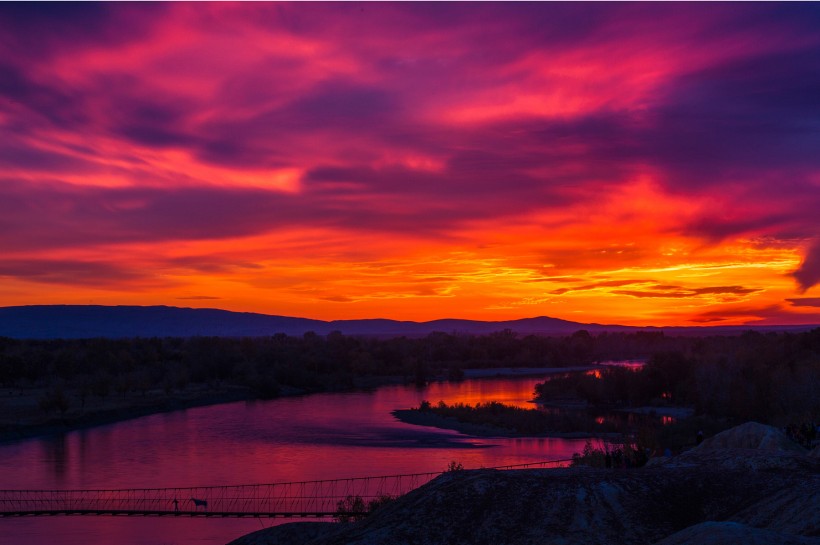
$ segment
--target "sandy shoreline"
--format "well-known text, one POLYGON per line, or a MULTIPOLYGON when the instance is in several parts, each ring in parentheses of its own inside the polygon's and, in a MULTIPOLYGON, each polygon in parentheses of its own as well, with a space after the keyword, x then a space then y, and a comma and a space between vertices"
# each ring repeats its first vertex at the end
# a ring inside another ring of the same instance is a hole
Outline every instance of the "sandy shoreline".
POLYGON ((463 434, 481 437, 502 437, 506 438, 541 437, 573 439, 617 437, 619 434, 605 433, 596 434, 585 432, 551 432, 539 434, 523 434, 510 430, 493 426, 461 422, 453 418, 443 417, 430 412, 424 412, 412 409, 398 409, 390 413, 400 421, 409 424, 453 430, 463 434))

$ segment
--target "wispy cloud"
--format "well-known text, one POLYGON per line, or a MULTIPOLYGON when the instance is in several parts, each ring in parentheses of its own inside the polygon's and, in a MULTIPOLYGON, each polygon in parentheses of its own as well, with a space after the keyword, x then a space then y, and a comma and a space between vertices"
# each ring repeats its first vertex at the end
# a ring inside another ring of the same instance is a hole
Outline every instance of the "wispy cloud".
POLYGON ((820 10, 815 4, 515 4, 399 3, 7 4, 0 5, 0 273, 13 285, 2 295, 15 304, 84 296, 89 286, 104 286, 123 302, 147 291, 159 302, 188 297, 178 293, 219 293, 228 308, 333 318, 344 300, 363 314, 428 319, 444 316, 516 318, 514 301, 573 320, 575 311, 593 313, 590 319, 609 322, 626 314, 648 321, 674 299, 686 299, 693 316, 742 299, 768 307, 815 289, 820 279, 817 245, 820 171, 816 133, 820 117, 820 10), (556 307, 555 295, 598 299, 584 308, 556 307), (313 296, 290 291, 300 274, 311 277, 313 296), (364 263, 402 265, 376 266, 360 277, 364 263), (429 301, 446 298, 454 306, 443 308, 429 301), (432 273, 412 263, 438 263, 432 273), (378 287, 364 294, 363 277, 378 287), (48 283, 48 295, 31 287, 48 283))

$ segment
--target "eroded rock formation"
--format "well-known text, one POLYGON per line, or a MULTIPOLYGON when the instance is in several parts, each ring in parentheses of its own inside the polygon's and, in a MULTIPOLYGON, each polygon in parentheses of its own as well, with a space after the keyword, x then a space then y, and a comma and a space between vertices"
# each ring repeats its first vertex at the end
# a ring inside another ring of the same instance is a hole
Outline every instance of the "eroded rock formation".
POLYGON ((820 544, 820 462, 775 429, 752 422, 717 435, 683 455, 639 469, 610 469, 574 468, 510 471, 479 470, 450 472, 385 506, 361 522, 346 524, 313 524, 311 529, 285 525, 247 535, 231 545, 293 544, 328 545, 447 545, 452 543, 483 545, 525 545, 536 544, 587 545, 646 544, 679 545, 740 542, 755 544, 820 544))

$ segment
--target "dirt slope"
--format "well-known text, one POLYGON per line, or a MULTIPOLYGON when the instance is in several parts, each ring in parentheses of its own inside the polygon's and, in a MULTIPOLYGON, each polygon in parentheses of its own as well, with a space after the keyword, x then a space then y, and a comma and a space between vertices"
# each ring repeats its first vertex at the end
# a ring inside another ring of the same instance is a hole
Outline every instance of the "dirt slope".
POLYGON ((477 470, 448 473, 380 509, 362 522, 349 524, 322 524, 308 532, 282 526, 253 534, 231 545, 255 545, 289 543, 293 545, 441 545, 458 544, 489 545, 642 545, 658 542, 668 545, 729 543, 820 545, 820 461, 784 442, 776 430, 757 424, 747 424, 703 442, 702 446, 667 462, 638 470, 577 468, 511 471, 477 470))

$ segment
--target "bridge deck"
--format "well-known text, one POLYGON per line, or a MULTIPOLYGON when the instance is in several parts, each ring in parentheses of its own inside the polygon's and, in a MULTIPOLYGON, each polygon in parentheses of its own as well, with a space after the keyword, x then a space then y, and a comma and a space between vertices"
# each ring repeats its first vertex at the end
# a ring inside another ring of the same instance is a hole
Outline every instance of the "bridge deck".
MULTIPOLYGON (((386 497, 398 497, 426 483, 442 473, 437 472, 344 479, 264 484, 179 488, 158 488, 102 490, 0 490, 0 517, 82 515, 188 517, 274 517, 313 518, 360 514, 372 502, 377 502, 386 497)), ((496 470, 555 467, 564 464, 570 460, 552 460, 543 462, 488 468, 496 470)))

